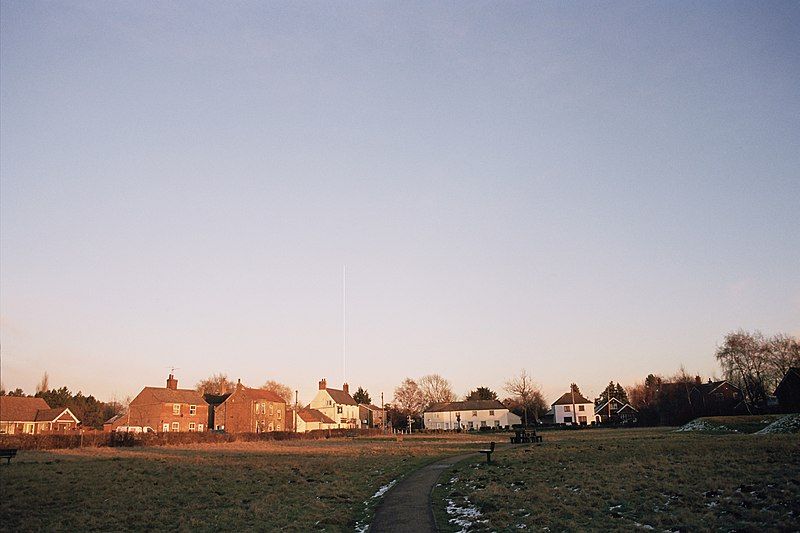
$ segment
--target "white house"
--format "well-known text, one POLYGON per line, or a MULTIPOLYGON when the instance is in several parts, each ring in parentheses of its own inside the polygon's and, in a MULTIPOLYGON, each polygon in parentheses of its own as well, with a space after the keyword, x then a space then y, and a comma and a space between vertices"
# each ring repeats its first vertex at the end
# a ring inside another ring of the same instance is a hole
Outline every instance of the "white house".
POLYGON ((319 389, 317 394, 308 406, 311 409, 316 409, 335 423, 335 428, 355 428, 359 427, 359 408, 357 403, 349 393, 349 387, 347 383, 343 383, 343 390, 328 388, 326 378, 319 381, 319 389))
POLYGON ((423 415, 425 429, 456 429, 460 427, 464 429, 477 429, 481 427, 492 427, 496 428, 510 426, 521 423, 520 417, 511 412, 500 402, 496 400, 476 400, 472 401, 435 403, 426 409, 423 415))
POLYGON ((577 391, 574 392, 570 391, 565 393, 557 400, 551 404, 554 417, 555 424, 576 424, 587 425, 595 422, 595 408, 594 403, 584 397, 577 391))
POLYGON ((338 427, 338 425, 331 419, 318 410, 314 409, 305 408, 299 410, 297 413, 297 426, 296 431, 302 433, 314 430, 329 429, 338 427))

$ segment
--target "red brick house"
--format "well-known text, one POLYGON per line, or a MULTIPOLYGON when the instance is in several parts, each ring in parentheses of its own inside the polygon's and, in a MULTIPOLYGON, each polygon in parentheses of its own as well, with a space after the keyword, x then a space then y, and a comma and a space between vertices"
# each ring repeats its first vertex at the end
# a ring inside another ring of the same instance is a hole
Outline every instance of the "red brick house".
POLYGON ((287 430, 287 411, 285 401, 276 393, 268 390, 248 388, 242 385, 240 380, 232 393, 218 397, 222 400, 213 407, 213 418, 211 422, 215 430, 223 430, 228 433, 255 433, 287 430))
POLYGON ((65 432, 75 429, 79 423, 77 418, 67 407, 51 408, 42 398, 4 396, 0 398, 0 433, 7 434, 14 434, 18 433, 35 434, 50 432, 65 432))
POLYGON ((126 412, 111 422, 111 429, 115 430, 121 426, 151 428, 157 432, 189 432, 196 431, 201 432, 207 430, 208 414, 208 405, 199 391, 189 389, 179 389, 177 379, 170 373, 166 383, 166 387, 145 387, 134 399, 130 404, 126 412))

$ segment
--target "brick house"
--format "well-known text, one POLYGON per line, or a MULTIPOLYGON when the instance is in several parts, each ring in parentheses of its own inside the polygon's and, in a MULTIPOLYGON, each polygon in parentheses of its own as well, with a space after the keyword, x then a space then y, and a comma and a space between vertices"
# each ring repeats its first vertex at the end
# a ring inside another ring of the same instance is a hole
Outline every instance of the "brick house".
POLYGON ((244 387, 239 379, 235 390, 231 393, 218 397, 222 401, 212 400, 215 404, 210 411, 214 413, 210 421, 215 430, 223 430, 228 433, 255 433, 287 430, 287 410, 285 401, 277 393, 267 390, 244 387))
POLYGON ((177 380, 171 373, 166 382, 166 387, 145 387, 131 402, 126 412, 111 423, 111 429, 115 430, 120 426, 150 428, 158 432, 201 432, 207 429, 209 407, 199 391, 188 389, 179 389, 177 380))
POLYGON ((319 389, 317 394, 308 407, 311 409, 317 409, 328 418, 332 419, 338 428, 346 428, 350 429, 359 427, 359 408, 357 403, 349 393, 349 385, 344 382, 342 390, 328 388, 326 379, 319 380, 319 389))
POLYGON ((383 417, 384 419, 384 410, 379 407, 372 404, 359 404, 359 417, 360 427, 365 428, 383 428, 384 424, 383 417))
POLYGON ((32 434, 55 432, 65 432, 75 429, 80 422, 75 415, 67 407, 51 408, 42 398, 26 397, 2 396, 0 400, 0 434, 15 434, 19 433, 32 434))

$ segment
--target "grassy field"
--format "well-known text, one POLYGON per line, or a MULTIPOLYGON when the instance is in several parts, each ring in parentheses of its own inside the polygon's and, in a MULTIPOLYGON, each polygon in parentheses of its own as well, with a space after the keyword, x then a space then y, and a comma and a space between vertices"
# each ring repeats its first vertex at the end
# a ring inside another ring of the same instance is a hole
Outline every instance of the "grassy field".
MULTIPOLYGON (((480 459, 463 462, 444 474, 433 494, 437 521, 444 531, 506 531, 528 529, 556 531, 573 530, 642 530, 693 531, 725 530, 774 531, 797 530, 800 523, 800 435, 763 435, 680 432, 663 429, 644 429, 546 432, 543 445, 523 445, 499 451, 493 464, 488 465, 480 459)), ((753 421, 741 421, 750 429, 753 421)))
POLYGON ((10 466, 0 465, 0 531, 157 529, 228 530, 246 529, 307 531, 311 530, 350 531, 373 510, 376 490, 428 461, 475 447, 474 438, 462 437, 454 441, 441 438, 413 439, 370 439, 244 443, 148 448, 99 448, 48 452, 22 451, 10 466))

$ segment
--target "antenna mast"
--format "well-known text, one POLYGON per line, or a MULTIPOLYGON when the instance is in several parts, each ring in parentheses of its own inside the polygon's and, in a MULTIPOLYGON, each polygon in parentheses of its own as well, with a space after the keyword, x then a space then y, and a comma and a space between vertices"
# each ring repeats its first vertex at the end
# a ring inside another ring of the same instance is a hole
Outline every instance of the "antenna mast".
POLYGON ((343 378, 342 383, 345 383, 347 379, 346 376, 346 265, 343 265, 342 290, 342 364, 343 378))

